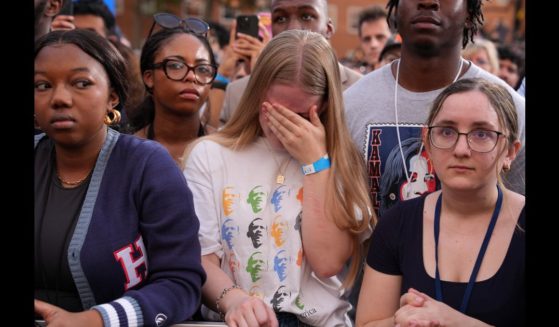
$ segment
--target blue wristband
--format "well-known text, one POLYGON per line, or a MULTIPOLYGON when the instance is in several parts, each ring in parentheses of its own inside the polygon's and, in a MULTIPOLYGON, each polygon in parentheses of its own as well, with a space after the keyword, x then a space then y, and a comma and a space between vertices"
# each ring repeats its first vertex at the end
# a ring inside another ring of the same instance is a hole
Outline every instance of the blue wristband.
POLYGON ((215 81, 220 82, 227 84, 230 83, 230 80, 224 76, 218 73, 217 75, 216 73, 215 81))
POLYGON ((304 175, 308 175, 316 173, 330 168, 331 164, 328 154, 327 154, 323 156, 318 160, 311 164, 302 166, 302 171, 304 175))

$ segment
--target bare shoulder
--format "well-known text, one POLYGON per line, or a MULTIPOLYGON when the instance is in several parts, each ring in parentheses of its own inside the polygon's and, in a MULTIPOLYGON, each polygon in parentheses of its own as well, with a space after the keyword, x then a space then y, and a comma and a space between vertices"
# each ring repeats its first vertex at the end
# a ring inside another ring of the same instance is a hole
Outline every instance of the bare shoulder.
POLYGON ((508 212, 513 220, 517 221, 525 205, 525 196, 510 190, 505 190, 504 193, 505 200, 502 206, 506 206, 508 212))
POLYGON ((525 203, 525 196, 523 195, 510 190, 506 190, 505 192, 505 196, 508 200, 510 205, 514 205, 512 206, 517 207, 521 210, 524 207, 525 203))
POLYGON ((437 190, 429 194, 425 197, 424 208, 424 212, 433 212, 435 208, 436 204, 437 201, 441 193, 441 190, 437 190))

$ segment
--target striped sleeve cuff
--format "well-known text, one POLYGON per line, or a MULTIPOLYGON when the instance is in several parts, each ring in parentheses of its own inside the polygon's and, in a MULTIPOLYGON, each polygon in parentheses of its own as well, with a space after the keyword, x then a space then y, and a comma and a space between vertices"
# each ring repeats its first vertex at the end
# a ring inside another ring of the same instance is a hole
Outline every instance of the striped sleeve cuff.
POLYGON ((143 318, 141 309, 138 303, 133 297, 125 296, 112 302, 92 307, 92 309, 97 310, 102 316, 104 327, 124 327, 143 326, 143 318))

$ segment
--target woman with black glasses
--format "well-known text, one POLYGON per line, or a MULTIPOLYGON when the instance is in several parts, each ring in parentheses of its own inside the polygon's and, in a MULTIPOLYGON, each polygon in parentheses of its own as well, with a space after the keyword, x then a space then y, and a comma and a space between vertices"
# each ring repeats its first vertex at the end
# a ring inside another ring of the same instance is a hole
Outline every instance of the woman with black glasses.
POLYGON ((525 197, 505 188, 500 176, 508 171, 520 148, 518 120, 512 96, 503 86, 481 79, 462 79, 443 90, 433 104, 423 133, 424 145, 441 185, 441 190, 428 195, 401 202, 390 209, 381 217, 373 234, 357 309, 356 326, 489 326, 520 326, 525 324, 525 197))
POLYGON ((154 22, 147 40, 143 47, 140 62, 140 66, 143 79, 148 95, 142 104, 129 118, 136 136, 157 141, 166 147, 174 159, 178 163, 188 143, 200 136, 206 135, 200 117, 200 110, 208 98, 210 87, 216 75, 217 69, 213 53, 205 36, 209 26, 201 20, 192 18, 183 20, 173 15, 164 13, 154 15, 154 22))

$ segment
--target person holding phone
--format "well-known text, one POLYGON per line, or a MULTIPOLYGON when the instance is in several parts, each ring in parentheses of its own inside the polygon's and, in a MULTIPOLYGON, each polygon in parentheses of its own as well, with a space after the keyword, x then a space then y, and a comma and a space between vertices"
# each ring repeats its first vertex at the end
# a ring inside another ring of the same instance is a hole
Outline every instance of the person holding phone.
POLYGON ((250 74, 251 71, 262 49, 269 41, 271 37, 267 27, 258 21, 257 15, 240 15, 232 24, 230 33, 229 44, 223 54, 218 69, 218 73, 209 95, 209 109, 206 113, 207 121, 207 125, 211 131, 216 131, 220 125, 220 117, 227 85, 250 74))
POLYGON ((116 21, 114 16, 106 4, 101 1, 95 0, 81 0, 74 3, 70 0, 68 0, 72 5, 64 6, 63 10, 54 20, 52 26, 52 30, 68 30, 78 28, 91 30, 106 38, 115 33, 116 21))
MULTIPOLYGON (((271 2, 272 24, 272 38, 284 31, 294 29, 301 29, 308 30, 322 34, 328 40, 331 38, 335 30, 331 19, 328 15, 328 8, 326 0, 274 0, 271 2)), ((231 117, 233 112, 237 109, 240 99, 248 84, 249 77, 245 77, 229 84, 226 90, 222 107, 220 109, 220 123, 225 124, 231 117)), ((344 90, 361 78, 362 75, 349 68, 339 64, 338 66, 341 79, 341 86, 344 90)))
POLYGON ((271 38, 271 36, 265 26, 259 22, 259 18, 255 15, 239 15, 236 20, 236 24, 231 27, 235 29, 235 37, 233 45, 233 49, 235 53, 245 60, 248 64, 249 73, 253 68, 261 51, 271 38), (259 33, 264 36, 261 38, 259 37, 259 33))

